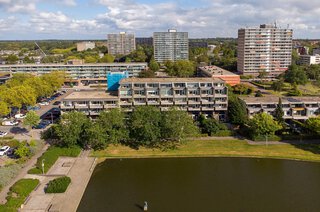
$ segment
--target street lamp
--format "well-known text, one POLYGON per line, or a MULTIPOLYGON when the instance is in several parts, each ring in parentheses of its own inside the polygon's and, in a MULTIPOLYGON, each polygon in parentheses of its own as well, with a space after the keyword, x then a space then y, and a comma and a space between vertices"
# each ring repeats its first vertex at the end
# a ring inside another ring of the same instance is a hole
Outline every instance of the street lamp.
POLYGON ((45 159, 42 159, 42 172, 44 176, 44 163, 45 159))

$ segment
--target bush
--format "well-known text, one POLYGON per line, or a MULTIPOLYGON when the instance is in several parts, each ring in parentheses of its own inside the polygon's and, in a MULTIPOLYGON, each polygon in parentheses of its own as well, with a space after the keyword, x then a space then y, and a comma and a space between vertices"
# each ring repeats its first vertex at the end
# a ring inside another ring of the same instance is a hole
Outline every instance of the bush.
POLYGON ((42 172, 42 161, 44 158, 45 163, 44 170, 45 174, 57 160, 59 156, 76 157, 79 155, 81 150, 80 147, 65 148, 55 147, 50 147, 42 156, 38 158, 35 168, 29 170, 28 173, 31 174, 41 174, 42 172))
POLYGON ((22 179, 18 181, 11 187, 7 197, 6 196, 7 201, 5 205, 0 205, 0 211, 17 211, 19 207, 23 204, 28 195, 36 188, 39 183, 39 179, 22 179))
POLYGON ((18 174, 22 167, 22 165, 18 164, 13 164, 11 165, 0 167, 0 186, 4 186, 6 185, 18 174))
POLYGON ((53 180, 49 182, 47 188, 45 190, 46 193, 64 193, 68 187, 71 182, 71 178, 66 176, 62 177, 60 177, 53 180))

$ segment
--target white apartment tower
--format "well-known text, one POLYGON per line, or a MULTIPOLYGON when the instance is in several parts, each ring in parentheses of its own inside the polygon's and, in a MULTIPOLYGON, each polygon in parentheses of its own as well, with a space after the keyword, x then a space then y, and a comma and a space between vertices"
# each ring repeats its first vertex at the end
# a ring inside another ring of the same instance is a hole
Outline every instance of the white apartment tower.
POLYGON ((292 48, 292 39, 293 29, 284 29, 280 28, 275 25, 270 25, 264 24, 259 27, 238 29, 238 53, 237 67, 238 71, 244 75, 250 75, 257 76, 261 72, 266 71, 269 76, 276 76, 286 71, 291 64, 292 48))
POLYGON ((136 35, 128 33, 122 32, 118 33, 120 34, 108 34, 108 53, 112 55, 127 55, 129 54, 136 49, 135 36, 136 35))
POLYGON ((188 60, 189 58, 189 49, 188 32, 177 32, 177 30, 171 29, 169 29, 168 32, 154 32, 153 35, 154 57, 157 62, 162 63, 169 60, 171 61, 184 60, 188 60))

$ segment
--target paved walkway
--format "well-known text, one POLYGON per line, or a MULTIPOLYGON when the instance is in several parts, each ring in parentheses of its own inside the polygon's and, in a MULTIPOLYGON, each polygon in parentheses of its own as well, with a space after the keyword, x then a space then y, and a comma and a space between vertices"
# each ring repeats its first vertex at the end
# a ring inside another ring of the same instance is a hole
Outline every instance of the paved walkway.
POLYGON ((12 179, 10 183, 3 188, 0 194, 0 202, 1 204, 5 204, 6 200, 7 193, 9 192, 9 188, 17 181, 23 178, 27 175, 28 170, 32 168, 36 162, 38 157, 39 157, 46 151, 49 146, 47 143, 42 149, 33 156, 30 160, 25 163, 23 168, 21 170, 19 174, 13 179, 12 179))
POLYGON ((21 211, 25 212, 48 211, 71 212, 76 211, 79 204, 81 200, 87 185, 90 179, 95 163, 96 159, 89 156, 89 151, 83 151, 78 158, 60 157, 58 160, 50 170, 46 176, 41 176, 40 185, 36 190, 32 192, 29 199, 26 203, 21 211), (44 189, 46 184, 51 180, 55 178, 60 175, 68 175, 71 179, 71 183, 68 188, 66 192, 62 194, 45 194, 44 189))

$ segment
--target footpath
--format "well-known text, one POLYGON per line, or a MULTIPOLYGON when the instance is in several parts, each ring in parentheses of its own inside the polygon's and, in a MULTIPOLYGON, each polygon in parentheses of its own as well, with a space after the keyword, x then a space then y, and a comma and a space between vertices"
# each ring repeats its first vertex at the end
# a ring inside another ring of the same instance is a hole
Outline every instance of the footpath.
POLYGON ((85 191, 87 185, 91 177, 94 168, 96 164, 96 159, 92 157, 89 157, 89 151, 82 151, 80 155, 76 158, 66 157, 60 157, 57 161, 51 168, 46 175, 26 175, 25 178, 36 178, 40 180, 40 185, 32 192, 20 211, 27 212, 43 211, 70 212, 76 211, 79 204, 85 191), (66 192, 61 194, 47 194, 44 192, 46 184, 51 180, 56 178, 60 176, 69 176, 71 179, 71 183, 68 188, 66 192))
POLYGON ((10 187, 12 187, 14 183, 23 178, 27 175, 28 170, 32 168, 36 162, 38 157, 39 157, 46 151, 49 146, 47 143, 42 149, 38 152, 28 161, 24 164, 24 166, 19 173, 15 178, 11 180, 11 182, 2 189, 0 195, 0 204, 5 204, 6 202, 6 198, 7 194, 9 191, 10 187))

